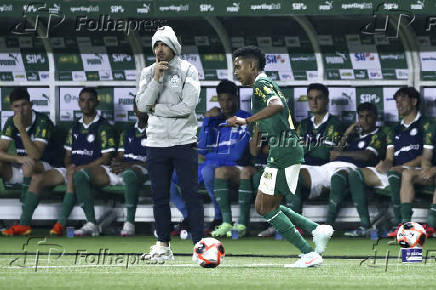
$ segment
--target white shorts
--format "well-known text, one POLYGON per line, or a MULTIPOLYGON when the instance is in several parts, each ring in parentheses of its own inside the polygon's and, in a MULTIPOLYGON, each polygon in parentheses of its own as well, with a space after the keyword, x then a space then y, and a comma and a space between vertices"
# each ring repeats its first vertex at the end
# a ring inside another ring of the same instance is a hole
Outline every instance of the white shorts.
POLYGON ((365 167, 371 170, 377 177, 380 181, 381 185, 373 187, 376 188, 381 189, 385 189, 388 185, 389 187, 389 182, 387 177, 387 173, 381 173, 377 171, 375 167, 365 167))
POLYGON ((348 172, 357 168, 357 166, 352 163, 346 162, 337 161, 333 161, 320 166, 302 165, 302 168, 305 168, 308 172, 311 178, 311 186, 310 193, 308 198, 311 199, 316 198, 320 196, 324 189, 330 189, 332 175, 341 170, 345 170, 348 172))
MULTIPOLYGON (((389 186, 389 183, 387 173, 381 173, 377 171, 375 167, 365 167, 371 170, 377 177, 380 181, 381 185, 373 187, 379 189, 384 189, 389 186)), ((405 166, 401 166, 406 169, 412 167, 405 166)), ((414 168, 412 169, 416 169, 420 170, 420 168, 414 168)))
MULTIPOLYGON (((8 184, 22 184, 23 182, 23 174, 22 167, 16 164, 13 164, 11 170, 12 168, 12 174, 11 178, 7 181, 5 182, 8 184)), ((49 170, 53 168, 52 167, 48 162, 42 161, 41 162, 45 172, 49 170)))
POLYGON ((65 184, 67 183, 66 174, 66 168, 54 168, 54 170, 58 171, 62 176, 64 178, 64 182, 65 184))
MULTIPOLYGON (((124 183, 123 178, 121 172, 120 174, 116 174, 112 172, 111 173, 111 168, 108 166, 102 166, 105 170, 107 175, 108 175, 110 181, 110 185, 124 185, 124 183)), ((132 167, 138 168, 144 175, 147 175, 148 173, 147 169, 139 165, 133 165, 132 167)))
POLYGON ((297 186, 299 173, 301 164, 296 164, 289 167, 282 169, 266 167, 261 177, 260 184, 258 190, 265 194, 272 195, 276 194, 276 186, 278 186, 277 190, 278 189, 283 193, 286 191, 280 187, 286 186, 292 194, 294 194, 297 186), (279 170, 284 170, 284 175, 286 180, 276 178, 278 177, 279 170), (278 180, 279 184, 276 184, 278 180))
MULTIPOLYGON (((107 175, 108 175, 110 181, 109 185, 124 185, 124 180, 123 182, 122 174, 116 174, 112 172, 109 166, 106 166, 102 165, 102 166, 105 170, 107 175)), ((67 182, 66 177, 66 168, 54 168, 63 176, 65 183, 67 182)), ((143 174, 147 176, 148 173, 147 169, 139 165, 133 165, 133 167, 140 169, 143 174)))

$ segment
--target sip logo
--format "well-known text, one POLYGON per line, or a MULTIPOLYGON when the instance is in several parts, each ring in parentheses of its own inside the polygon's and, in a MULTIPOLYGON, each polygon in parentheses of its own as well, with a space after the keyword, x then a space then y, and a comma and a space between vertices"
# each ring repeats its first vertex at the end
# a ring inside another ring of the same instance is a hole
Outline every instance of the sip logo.
POLYGON ((27 54, 26 57, 26 62, 29 64, 44 64, 46 61, 43 55, 41 54, 27 54))
POLYGON ((375 60, 375 58, 374 54, 370 53, 357 53, 353 54, 356 61, 367 61, 367 60, 371 61, 375 60))
POLYGON ((113 61, 116 62, 128 62, 132 61, 132 56, 127 54, 113 54, 112 57, 113 61))
POLYGON ((380 98, 376 95, 378 94, 361 94, 360 97, 360 103, 370 102, 371 103, 378 103, 380 102, 380 98))
POLYGON ((285 63, 285 61, 282 57, 281 55, 267 54, 266 57, 266 63, 269 64, 276 64, 280 62, 281 63, 285 63))

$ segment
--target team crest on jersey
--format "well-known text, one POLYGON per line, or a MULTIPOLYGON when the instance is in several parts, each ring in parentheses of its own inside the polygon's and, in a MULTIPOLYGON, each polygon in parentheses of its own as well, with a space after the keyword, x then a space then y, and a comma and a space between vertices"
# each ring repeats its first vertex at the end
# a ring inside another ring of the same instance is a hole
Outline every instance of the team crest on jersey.
POLYGON ((146 145, 146 139, 142 139, 141 141, 141 145, 145 147, 146 145))
POLYGON ((410 135, 413 136, 415 136, 417 133, 417 128, 412 128, 410 131, 410 135))
POLYGON ((364 148, 365 142, 364 141, 360 141, 358 144, 358 146, 360 149, 364 148))
POLYGON ((169 80, 169 86, 172 88, 178 88, 180 85, 180 79, 178 75, 172 75, 169 80))
POLYGON ((94 142, 95 138, 94 134, 89 134, 87 137, 87 141, 90 143, 94 142))
POLYGON ((268 95, 272 94, 272 90, 266 86, 263 87, 264 92, 268 95))
POLYGON ((265 172, 263 175, 264 178, 267 179, 272 179, 272 173, 268 172, 265 172))

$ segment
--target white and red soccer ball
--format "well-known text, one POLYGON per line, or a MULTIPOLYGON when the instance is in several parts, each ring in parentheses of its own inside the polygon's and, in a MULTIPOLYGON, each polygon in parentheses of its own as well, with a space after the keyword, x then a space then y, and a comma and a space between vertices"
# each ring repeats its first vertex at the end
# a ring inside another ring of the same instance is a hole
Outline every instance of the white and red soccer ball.
POLYGON ((397 241, 401 247, 405 248, 409 248, 422 247, 425 242, 427 237, 426 234, 426 230, 419 224, 415 222, 405 222, 398 230, 397 237, 397 241))
POLYGON ((208 237, 210 238, 204 238, 195 244, 193 251, 193 260, 197 262, 201 266, 205 268, 214 268, 218 266, 223 259, 225 255, 225 251, 223 246, 221 242, 216 239, 208 237))

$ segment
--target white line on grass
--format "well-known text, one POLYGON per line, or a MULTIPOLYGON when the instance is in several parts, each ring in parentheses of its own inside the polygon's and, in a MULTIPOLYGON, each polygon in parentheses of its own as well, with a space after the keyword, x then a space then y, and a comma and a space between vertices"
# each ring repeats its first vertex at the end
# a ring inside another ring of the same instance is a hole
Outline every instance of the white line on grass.
MULTIPOLYGON (((101 268, 112 267, 125 268, 126 266, 124 263, 119 265, 74 265, 42 266, 43 265, 38 266, 38 269, 50 269, 73 268, 101 268)), ((243 268, 241 267, 249 268, 272 267, 283 268, 284 264, 258 263, 252 264, 222 264, 218 267, 223 268, 243 268)), ((199 265, 192 263, 188 264, 138 264, 128 265, 128 268, 149 267, 199 267, 199 265)), ((29 265, 21 267, 19 266, 6 266, 0 267, 0 269, 34 269, 34 266, 29 265)), ((342 263, 326 263, 319 267, 323 268, 343 266, 345 265, 342 263)), ((418 268, 429 266, 425 264, 414 264, 413 267, 418 268)), ((403 267, 411 265, 397 264, 390 264, 391 267, 398 266, 403 267)), ((375 268, 381 268, 385 266, 380 264, 375 268)))

